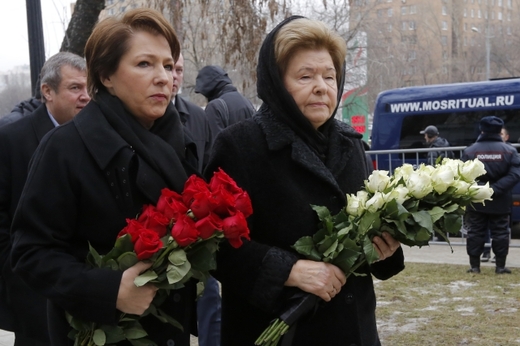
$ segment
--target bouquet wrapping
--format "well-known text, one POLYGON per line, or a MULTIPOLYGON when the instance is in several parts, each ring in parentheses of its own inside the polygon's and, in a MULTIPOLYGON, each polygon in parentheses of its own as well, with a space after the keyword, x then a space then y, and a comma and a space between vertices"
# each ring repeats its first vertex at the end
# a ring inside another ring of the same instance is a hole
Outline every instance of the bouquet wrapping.
MULTIPOLYGON (((374 236, 387 232, 402 244, 421 247, 428 244, 434 233, 448 241, 446 233, 455 234, 460 231, 465 208, 472 203, 483 203, 491 198, 493 192, 488 183, 484 185, 477 185, 476 178, 486 173, 483 163, 477 159, 465 162, 446 158, 434 166, 421 164, 416 170, 412 165, 408 164, 396 168, 392 177, 388 171, 375 170, 365 182, 363 188, 355 194, 347 195, 347 206, 336 215, 332 215, 326 207, 312 205, 320 221, 320 227, 314 235, 301 238, 292 246, 297 252, 312 260, 332 263, 341 269, 346 275, 366 275, 355 272, 360 266, 373 263, 379 259, 378 254, 372 242, 374 236)), ((297 305, 292 305, 267 327, 256 341, 255 345, 277 345, 280 339, 297 320, 312 311, 320 298, 307 292, 304 297, 298 300, 297 305)))
POLYGON ((223 171, 219 169, 208 183, 195 175, 189 176, 181 195, 166 188, 162 190, 157 205, 144 205, 141 214, 134 219, 127 219, 127 224, 120 232, 111 251, 105 255, 101 255, 90 245, 86 262, 93 267, 124 271, 139 261, 150 261, 152 266, 133 280, 137 287, 150 283, 159 288, 151 305, 142 316, 120 313, 119 323, 115 326, 109 325, 99 325, 93 322, 83 321, 67 313, 67 319, 72 328, 69 337, 75 340, 74 346, 111 345, 126 339, 134 346, 157 344, 146 338, 147 334, 139 322, 140 318, 151 314, 163 323, 168 323, 182 330, 182 325, 159 308, 166 299, 170 291, 184 287, 185 283, 190 280, 196 280, 200 289, 198 293, 202 293, 204 283, 209 276, 210 271, 216 269, 215 255, 220 241, 227 239, 232 246, 238 249, 242 244, 242 239, 249 239, 249 230, 245 219, 253 213, 249 196, 223 171))

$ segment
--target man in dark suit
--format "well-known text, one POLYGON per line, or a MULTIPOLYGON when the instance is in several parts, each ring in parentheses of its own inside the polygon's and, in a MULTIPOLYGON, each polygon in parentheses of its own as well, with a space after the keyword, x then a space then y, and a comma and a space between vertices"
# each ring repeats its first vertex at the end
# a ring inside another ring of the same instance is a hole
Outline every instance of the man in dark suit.
MULTIPOLYGON (((198 159, 198 171, 202 173, 208 161, 213 140, 209 122, 202 108, 183 98, 178 95, 183 83, 184 61, 183 56, 181 53, 174 67, 173 78, 174 79, 172 97, 172 101, 180 115, 181 121, 189 131, 192 136, 193 141, 196 143, 198 159)), ((197 301, 197 318, 199 334, 198 341, 200 346, 220 346, 221 304, 220 289, 217 280, 211 276, 206 283, 204 293, 197 301)))
POLYGON ((47 60, 40 73, 40 88, 43 103, 34 112, 0 128, 0 294, 1 308, 0 315, 0 328, 15 331, 15 345, 50 345, 47 329, 46 299, 33 291, 12 272, 9 257, 12 236, 10 226, 27 177, 29 164, 33 154, 44 135, 56 127, 72 119, 90 100, 86 86, 86 65, 84 59, 72 53, 60 52, 47 60))
POLYGON ((212 142, 212 135, 208 119, 205 115, 204 110, 200 107, 178 95, 182 87, 183 82, 184 62, 183 56, 181 53, 174 67, 174 77, 172 97, 172 101, 180 115, 181 121, 190 132, 197 148, 197 155, 199 160, 198 169, 201 174, 203 169, 208 161, 212 142))

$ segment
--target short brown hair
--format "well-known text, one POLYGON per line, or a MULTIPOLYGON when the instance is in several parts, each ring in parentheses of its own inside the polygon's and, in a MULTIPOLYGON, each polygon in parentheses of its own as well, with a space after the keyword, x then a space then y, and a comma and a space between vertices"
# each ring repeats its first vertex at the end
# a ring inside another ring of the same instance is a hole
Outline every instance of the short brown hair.
POLYGON ((105 88, 101 81, 116 72, 122 57, 130 48, 128 42, 136 32, 147 32, 156 35, 160 35, 165 37, 170 47, 173 59, 177 61, 180 51, 180 44, 174 29, 161 13, 152 9, 140 8, 128 11, 121 17, 109 17, 103 20, 96 25, 85 46, 85 56, 87 64, 87 85, 90 96, 94 99, 97 91, 105 88))
POLYGON ((343 67, 347 52, 347 48, 345 40, 338 34, 326 26, 323 22, 304 18, 298 18, 284 25, 278 32, 275 39, 275 57, 282 79, 285 74, 290 59, 298 50, 305 49, 309 49, 313 50, 324 49, 328 51, 331 56, 334 66, 336 70, 337 80, 341 80, 340 75, 344 73, 343 67))

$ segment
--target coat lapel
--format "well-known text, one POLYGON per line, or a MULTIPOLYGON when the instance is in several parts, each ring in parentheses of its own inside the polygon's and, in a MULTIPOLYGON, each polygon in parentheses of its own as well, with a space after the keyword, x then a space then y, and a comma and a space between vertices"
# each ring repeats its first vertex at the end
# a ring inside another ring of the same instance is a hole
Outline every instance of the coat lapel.
POLYGON ((281 149, 287 146, 291 146, 291 158, 296 164, 339 190, 339 187, 332 173, 312 150, 284 123, 270 113, 257 114, 254 118, 261 127, 265 134, 267 143, 269 150, 276 151, 281 149))
POLYGON ((45 105, 46 104, 42 104, 33 114, 35 115, 31 117, 31 122, 35 135, 39 144, 41 141, 45 134, 51 130, 55 127, 50 118, 49 119, 49 114, 45 105))

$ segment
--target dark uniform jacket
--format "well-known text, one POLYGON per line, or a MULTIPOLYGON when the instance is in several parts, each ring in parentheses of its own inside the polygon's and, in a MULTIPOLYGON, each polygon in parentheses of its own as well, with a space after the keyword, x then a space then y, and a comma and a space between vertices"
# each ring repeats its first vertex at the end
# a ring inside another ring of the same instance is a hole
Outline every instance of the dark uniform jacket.
MULTIPOLYGON (((169 157, 165 159, 165 170, 156 159, 155 165, 140 147, 130 145, 126 138, 134 138, 135 133, 118 131, 112 112, 135 127, 138 123, 125 110, 115 97, 105 96, 102 104, 93 100, 71 121, 57 128, 45 137, 34 156, 29 174, 13 223, 15 235, 11 257, 15 273, 19 274, 29 285, 49 299, 49 331, 53 346, 72 345, 73 341, 66 336, 71 329, 65 319, 65 311, 80 319, 101 324, 115 324, 120 314, 116 310, 116 300, 122 275, 121 271, 91 268, 85 262, 89 244, 101 254, 105 254, 112 248, 117 235, 126 224, 125 219, 135 217, 145 204, 156 204, 161 188, 168 187, 180 193, 188 173, 179 169, 173 149, 163 139, 151 132, 162 127, 157 120, 145 139, 151 147, 159 149, 168 148, 169 157), (171 176, 163 174, 168 169, 171 176)), ((188 288, 173 292, 162 308, 184 326, 184 333, 149 316, 142 319, 142 324, 149 333, 150 338, 162 346, 174 341, 176 345, 189 346, 190 323, 194 309, 195 291, 188 288)), ((167 114, 177 118, 177 127, 182 135, 183 130, 177 113, 171 105, 167 114)), ((192 146, 180 139, 182 148, 192 146)))
MULTIPOLYGON (((299 17, 290 17, 277 26, 266 38, 261 48, 257 72, 257 91, 264 103, 254 117, 224 129, 216 139, 205 175, 209 175, 220 167, 230 175, 251 196, 253 213, 248 219, 251 241, 246 241, 238 250, 224 244, 217 254, 217 271, 215 275, 222 285, 222 346, 251 346, 273 319, 279 317, 289 297, 304 292, 296 288, 284 286, 293 266, 300 257, 291 246, 301 237, 312 235, 318 231, 319 219, 311 205, 327 206, 334 215, 346 206, 346 193, 354 193, 361 189, 368 174, 362 136, 350 126, 331 118, 317 131, 300 111, 293 98, 285 88, 274 57, 274 38, 278 29, 286 23, 299 17), (327 137, 321 143, 314 137, 327 137)), ((338 295, 330 302, 321 304, 315 313, 299 321, 295 330, 292 346, 373 346, 380 345, 375 316, 376 299, 371 274, 385 280, 404 269, 404 256, 400 247, 391 258, 360 269, 366 276, 350 276, 338 295)), ((337 81, 339 103, 343 82, 340 76, 337 81)))
POLYGON ((27 176, 30 159, 45 134, 54 128, 45 105, 40 105, 37 110, 15 122, 6 125, 0 128, 0 270, 0 290, 4 291, 0 299, 4 304, 7 300, 8 305, 0 308, 0 321, 13 316, 13 324, 12 329, 0 322, 0 328, 11 330, 44 342, 48 341, 46 305, 46 298, 32 290, 19 278, 12 273, 9 258, 12 237, 10 229, 14 214, 24 186, 27 176))
POLYGON ((235 86, 232 85, 232 81, 220 67, 216 66, 207 66, 200 71, 197 77, 196 86, 196 92, 202 94, 209 100, 205 110, 206 115, 209 121, 213 137, 216 137, 220 131, 229 126, 243 120, 250 118, 254 114, 255 110, 251 102, 238 92, 235 86))
POLYGON ((191 102, 177 95, 175 96, 175 106, 180 116, 181 121, 186 127, 188 129, 197 148, 197 154, 199 163, 198 170, 202 172, 209 159, 210 152, 212 141, 213 143, 212 135, 208 120, 203 109, 191 102))
POLYGON ((511 213, 512 196, 511 192, 513 188, 520 180, 520 160, 516 148, 506 143, 504 143, 499 134, 487 133, 483 133, 478 138, 476 142, 464 150, 461 159, 465 161, 477 158, 483 162, 487 173, 484 176, 477 178, 479 184, 489 183, 494 192, 492 196, 492 201, 486 201, 484 205, 480 203, 473 206, 476 211, 492 214, 507 214, 511 213))
POLYGON ((23 101, 16 105, 10 113, 0 118, 0 127, 16 121, 27 115, 32 113, 34 111, 42 104, 41 101, 34 97, 23 101))

